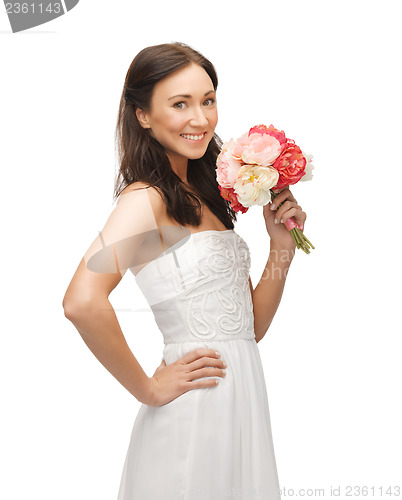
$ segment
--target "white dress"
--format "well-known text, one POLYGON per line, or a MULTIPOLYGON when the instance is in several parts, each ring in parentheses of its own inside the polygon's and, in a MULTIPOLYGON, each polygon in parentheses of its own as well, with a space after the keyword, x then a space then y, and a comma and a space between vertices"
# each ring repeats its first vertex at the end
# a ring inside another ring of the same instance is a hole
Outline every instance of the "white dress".
POLYGON ((225 377, 217 377, 220 381, 216 387, 190 390, 169 403, 159 407, 152 407, 142 404, 135 421, 124 464, 117 500, 222 500, 226 498, 236 498, 246 500, 280 500, 280 491, 271 431, 270 417, 263 369, 254 331, 253 307, 249 285, 250 253, 247 244, 234 230, 209 230, 195 233, 183 239, 142 268, 134 277, 154 313, 155 320, 164 337, 164 357, 166 364, 172 363, 197 347, 211 348, 221 353, 221 358, 227 365, 225 377))

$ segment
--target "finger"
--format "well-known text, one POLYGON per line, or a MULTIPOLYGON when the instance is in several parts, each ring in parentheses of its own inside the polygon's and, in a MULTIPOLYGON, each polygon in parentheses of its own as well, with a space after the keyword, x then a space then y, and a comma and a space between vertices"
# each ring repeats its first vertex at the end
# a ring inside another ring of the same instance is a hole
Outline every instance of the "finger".
POLYGON ((305 222, 307 217, 305 212, 301 211, 297 208, 291 208, 291 209, 287 211, 283 214, 281 218, 281 222, 285 223, 284 222, 291 217, 293 217, 297 223, 297 224, 304 223, 305 222))
POLYGON ((185 370, 189 372, 193 372, 206 367, 214 367, 222 369, 226 368, 226 365, 223 360, 209 357, 201 357, 203 358, 199 358, 192 362, 186 364, 185 370))
POLYGON ((204 367, 197 370, 192 371, 190 375, 192 380, 207 377, 221 377, 221 378, 226 376, 226 372, 223 370, 219 368, 209 367, 204 367))
POLYGON ((281 191, 279 193, 272 201, 271 209, 276 209, 283 202, 287 199, 296 203, 297 203, 293 195, 290 190, 286 187, 281 191), (274 205, 274 208, 272 208, 272 205, 274 205))
POLYGON ((180 360, 181 362, 186 363, 190 363, 204 356, 206 356, 214 358, 220 358, 220 357, 219 353, 218 353, 212 349, 204 348, 198 348, 189 352, 183 356, 180 360))
POLYGON ((186 382, 186 388, 187 390, 191 390, 203 388, 207 388, 216 387, 219 383, 220 379, 218 378, 212 378, 210 379, 198 379, 191 381, 186 382))
POLYGON ((288 186, 286 186, 283 188, 278 190, 276 189, 272 189, 273 192, 276 193, 276 194, 288 189, 289 189, 288 186))
POLYGON ((289 210, 293 208, 297 208, 301 209, 301 208, 298 204, 293 202, 289 200, 286 200, 281 206, 280 208, 276 210, 275 219, 279 221, 282 217, 283 219, 283 214, 287 212, 289 210))

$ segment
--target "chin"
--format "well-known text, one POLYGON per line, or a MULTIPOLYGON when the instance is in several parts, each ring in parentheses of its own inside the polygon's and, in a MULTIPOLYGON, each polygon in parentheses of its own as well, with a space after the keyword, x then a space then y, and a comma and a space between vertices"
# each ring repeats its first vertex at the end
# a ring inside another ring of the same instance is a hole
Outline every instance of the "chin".
POLYGON ((189 154, 188 159, 194 160, 202 158, 205 154, 206 153, 206 149, 201 155, 201 153, 190 155, 189 154))

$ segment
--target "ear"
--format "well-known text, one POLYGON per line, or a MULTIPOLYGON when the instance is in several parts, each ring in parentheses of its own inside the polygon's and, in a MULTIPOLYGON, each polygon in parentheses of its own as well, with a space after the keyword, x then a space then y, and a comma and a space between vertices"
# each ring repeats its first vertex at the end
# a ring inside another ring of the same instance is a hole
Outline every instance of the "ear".
POLYGON ((148 117, 146 112, 139 108, 137 108, 136 111, 136 115, 138 120, 140 124, 143 128, 151 128, 151 127, 148 121, 148 117))

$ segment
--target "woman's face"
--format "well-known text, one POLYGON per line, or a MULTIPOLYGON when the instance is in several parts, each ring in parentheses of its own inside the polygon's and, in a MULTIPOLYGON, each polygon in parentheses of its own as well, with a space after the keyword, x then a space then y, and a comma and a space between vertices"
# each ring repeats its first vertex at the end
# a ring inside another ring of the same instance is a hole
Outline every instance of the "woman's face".
POLYGON ((155 85, 151 103, 151 109, 148 113, 137 109, 137 116, 143 127, 152 129, 151 133, 164 148, 170 160, 179 164, 184 160, 201 158, 205 153, 209 143, 213 136, 218 120, 216 96, 211 78, 203 68, 195 63, 191 64, 175 72, 162 80, 155 85))

